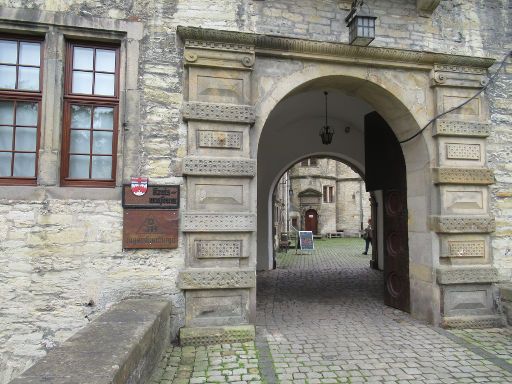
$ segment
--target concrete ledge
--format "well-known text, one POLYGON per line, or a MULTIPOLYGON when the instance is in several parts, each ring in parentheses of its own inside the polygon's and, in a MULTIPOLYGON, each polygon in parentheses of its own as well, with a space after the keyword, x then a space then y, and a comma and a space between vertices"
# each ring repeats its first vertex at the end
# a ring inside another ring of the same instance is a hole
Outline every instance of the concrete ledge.
POLYGON ((186 328, 181 328, 180 333, 180 342, 182 346, 194 346, 240 342, 245 342, 255 340, 255 329, 253 325, 241 325, 239 326, 207 327, 186 328))
POLYGON ((455 329, 468 329, 499 328, 504 326, 504 320, 502 316, 496 315, 489 315, 485 316, 471 316, 443 317, 441 324, 442 328, 455 329))
POLYGON ((170 304, 164 300, 131 299, 119 303, 71 337, 60 346, 52 350, 48 354, 10 384, 20 384, 46 383, 51 384, 100 384, 145 383, 158 363, 163 352, 169 343, 170 333, 170 304))

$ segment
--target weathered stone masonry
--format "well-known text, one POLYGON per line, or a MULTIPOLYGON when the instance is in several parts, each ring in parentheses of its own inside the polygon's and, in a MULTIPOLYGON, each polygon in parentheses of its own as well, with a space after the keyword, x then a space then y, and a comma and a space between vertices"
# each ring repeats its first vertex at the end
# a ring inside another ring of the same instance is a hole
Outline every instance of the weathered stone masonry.
MULTIPOLYGON (((205 74, 208 70, 187 59, 175 30, 180 25, 261 33, 345 43, 348 33, 343 23, 347 2, 330 0, 235 1, 211 0, 206 8, 203 0, 164 1, 160 0, 121 2, 116 1, 0 0, 0 30, 9 32, 36 33, 45 36, 44 106, 38 187, 0 187, 0 337, 0 383, 7 382, 85 324, 111 304, 129 296, 154 295, 167 297, 172 305, 174 336, 185 321, 184 295, 178 285, 178 271, 207 268, 218 263, 229 272, 250 270, 248 242, 252 241, 255 196, 247 196, 255 167, 247 140, 250 124, 260 118, 252 112, 254 86, 236 101, 227 93, 212 95, 217 101, 204 107, 201 94, 190 94, 190 84, 185 82, 187 71, 205 74), (59 171, 64 36, 96 40, 107 38, 121 43, 124 91, 121 103, 126 128, 120 135, 117 188, 109 190, 58 187, 59 171), (240 225, 238 232, 222 233, 222 240, 229 249, 219 261, 218 233, 203 234, 193 229, 180 237, 180 248, 173 251, 121 251, 122 215, 120 185, 137 174, 149 176, 152 182, 182 185, 182 228, 219 227, 218 206, 207 206, 202 199, 211 183, 237 197, 241 207, 223 215, 240 225), (193 159, 208 154, 218 160, 214 175, 205 173, 193 159), (190 172, 185 185, 181 175, 182 166, 190 172), (235 172, 238 183, 226 182, 235 172), (240 165, 235 168, 223 166, 230 161, 240 165)), ((512 192, 512 156, 511 105, 512 73, 510 61, 495 84, 485 94, 489 110, 482 115, 472 114, 471 109, 450 119, 448 128, 440 120, 433 129, 438 154, 433 179, 439 194, 433 201, 432 219, 440 233, 439 258, 456 263, 461 252, 472 266, 478 260, 477 272, 461 272, 454 276, 440 268, 438 280, 448 305, 463 295, 461 285, 483 287, 484 307, 493 306, 490 282, 511 280, 512 192), (458 193, 489 202, 471 212, 471 223, 460 221, 459 207, 449 204, 458 193), (469 225, 480 233, 465 234, 460 229, 469 225), (458 180, 455 190, 445 180, 458 180), (459 128, 466 132, 460 141, 459 128)), ((501 59, 512 47, 509 1, 442 1, 429 19, 419 14, 417 1, 411 0, 369 1, 377 19, 377 38, 372 46, 485 56, 501 59)), ((245 283, 228 293, 219 288, 228 309, 233 295, 248 301, 252 289, 245 283)), ((227 72, 252 74, 253 63, 234 60, 237 66, 227 72)), ((200 307, 209 300, 199 290, 187 290, 200 307)), ((463 85, 455 96, 468 96, 481 85, 463 85)), ((437 96, 450 91, 450 84, 432 83, 437 96)), ((186 317, 192 320, 197 313, 193 307, 186 317)), ((465 79, 475 76, 463 73, 465 79)), ((457 266, 456 271, 470 266, 457 266)))

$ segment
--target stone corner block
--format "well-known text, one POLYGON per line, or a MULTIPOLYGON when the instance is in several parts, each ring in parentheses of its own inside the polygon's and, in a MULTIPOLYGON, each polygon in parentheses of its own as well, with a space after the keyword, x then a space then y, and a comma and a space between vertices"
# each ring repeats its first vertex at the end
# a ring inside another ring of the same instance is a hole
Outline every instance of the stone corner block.
POLYGON ((254 124, 256 119, 254 107, 249 105, 224 104, 218 103, 194 102, 184 102, 182 110, 182 115, 184 120, 214 121, 221 122, 243 123, 254 124))
POLYGON ((224 176, 239 177, 254 177, 256 174, 256 160, 243 158, 224 158, 202 157, 187 157, 183 159, 182 171, 184 175, 203 176, 215 176, 220 177, 224 176))
POLYGON ((253 341, 255 338, 255 329, 254 325, 240 325, 236 326, 208 327, 199 327, 193 328, 185 327, 180 329, 180 344, 183 346, 195 346, 241 342, 253 341))
POLYGON ((481 216, 447 216, 430 216, 431 227, 434 232, 441 233, 490 233, 495 231, 495 221, 494 217, 485 215, 481 216))
POLYGON ((477 185, 490 185, 495 183, 493 170, 485 168, 433 168, 432 171, 434 184, 455 184, 462 185, 460 184, 477 185))
POLYGON ((470 329, 499 328, 505 326, 505 320, 503 316, 499 315, 487 315, 483 316, 457 316, 443 317, 441 323, 441 328, 452 329, 470 329))
POLYGON ((256 271, 253 269, 242 269, 238 270, 234 269, 227 269, 214 268, 210 269, 188 269, 179 272, 178 283, 179 288, 185 290, 208 289, 227 289, 248 288, 252 288, 256 286, 256 271))
POLYGON ((216 213, 192 213, 188 212, 183 215, 183 221, 182 232, 252 232, 256 231, 256 215, 251 213, 234 213, 230 214, 216 213))
POLYGON ((493 283, 498 282, 499 280, 498 270, 496 268, 489 266, 474 266, 469 267, 445 267, 436 269, 437 282, 442 285, 459 284, 493 283))
POLYGON ((434 124, 433 131, 433 136, 450 136, 473 137, 479 137, 484 138, 489 136, 491 132, 491 124, 488 123, 472 122, 453 120, 439 120, 434 124))

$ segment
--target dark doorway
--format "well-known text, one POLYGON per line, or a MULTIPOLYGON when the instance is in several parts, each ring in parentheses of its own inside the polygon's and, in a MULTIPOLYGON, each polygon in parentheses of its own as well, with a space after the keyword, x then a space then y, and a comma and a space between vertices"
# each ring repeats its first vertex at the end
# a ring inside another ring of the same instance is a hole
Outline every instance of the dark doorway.
POLYGON ((383 206, 380 211, 383 215, 382 223, 384 262, 384 280, 385 284, 384 301, 387 305, 410 313, 410 294, 409 269, 407 196, 406 173, 405 162, 400 144, 386 121, 376 112, 365 115, 365 157, 366 183, 367 191, 382 191, 383 206))
POLYGON ((305 231, 311 231, 314 233, 312 234, 317 234, 318 230, 318 215, 315 209, 310 209, 306 211, 305 216, 305 231))

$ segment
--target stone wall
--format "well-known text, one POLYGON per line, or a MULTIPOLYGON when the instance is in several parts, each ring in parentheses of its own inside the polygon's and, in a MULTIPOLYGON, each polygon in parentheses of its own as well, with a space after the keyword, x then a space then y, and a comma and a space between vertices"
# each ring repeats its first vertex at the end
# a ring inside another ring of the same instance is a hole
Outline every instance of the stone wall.
MULTIPOLYGON (((129 296, 152 295, 166 296, 171 302, 176 328, 183 324, 183 297, 175 283, 177 271, 184 263, 184 247, 174 251, 122 251, 120 242, 122 219, 119 187, 108 200, 98 190, 71 200, 59 191, 48 199, 48 189, 60 189, 50 180, 27 195, 14 187, 1 187, 0 212, 0 295, 3 299, 0 305, 0 384, 16 376, 55 345, 62 341, 111 304, 129 296)), ((348 41, 348 33, 343 21, 346 14, 346 1, 330 0, 290 0, 268 1, 238 0, 210 0, 207 7, 201 0, 135 0, 128 2, 112 0, 0 0, 0 25, 8 8, 42 11, 30 14, 33 21, 47 19, 48 12, 56 12, 58 16, 74 17, 78 26, 82 20, 99 27, 104 20, 141 22, 143 27, 138 56, 137 82, 126 102, 128 110, 141 103, 136 123, 129 120, 124 142, 124 181, 133 174, 147 175, 153 183, 182 184, 182 194, 186 192, 180 172, 181 159, 186 155, 187 128, 179 116, 183 97, 183 64, 175 33, 177 25, 188 25, 272 34, 331 41, 348 41)), ((476 55, 488 55, 500 60, 512 47, 509 0, 461 0, 443 1, 431 18, 418 17, 415 0, 367 1, 378 18, 376 46, 476 55)), ((489 165, 495 171, 496 183, 491 186, 491 211, 496 216, 497 229, 491 239, 494 263, 503 279, 510 281, 512 274, 512 176, 512 145, 511 114, 512 66, 509 61, 503 73, 487 93, 491 112, 492 130, 487 146, 489 165)), ((53 128, 57 144, 52 153, 58 159, 59 149, 60 116, 56 116, 56 123, 43 126, 43 136, 53 128)), ((41 163, 41 173, 56 173, 56 162, 41 163)))

